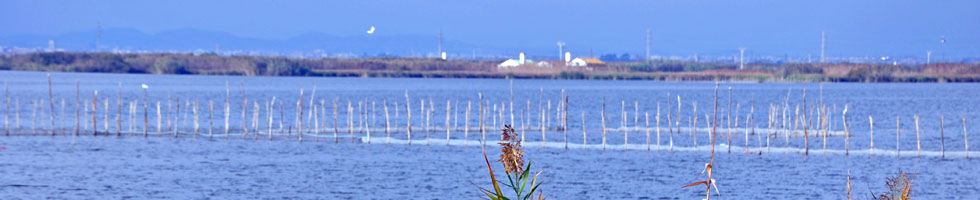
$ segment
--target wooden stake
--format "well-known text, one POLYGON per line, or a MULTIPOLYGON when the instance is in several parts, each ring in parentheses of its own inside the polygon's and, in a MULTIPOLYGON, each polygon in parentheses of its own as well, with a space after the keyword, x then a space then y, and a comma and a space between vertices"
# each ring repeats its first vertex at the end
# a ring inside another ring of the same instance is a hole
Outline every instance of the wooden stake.
POLYGON ((406 104, 405 102, 407 113, 407 125, 406 130, 407 134, 408 144, 411 145, 411 138, 412 133, 411 122, 412 122, 411 118, 411 114, 410 99, 407 90, 406 90, 405 94, 406 100, 406 104))
POLYGON ((98 92, 96 89, 93 93, 92 104, 92 118, 93 136, 96 135, 97 135, 98 131, 97 125, 97 121, 96 117, 98 109, 97 108, 97 104, 98 92))
MULTIPOLYGON (((51 74, 49 72, 47 75, 49 90, 49 105, 50 111, 49 115, 51 128, 50 132, 52 136, 55 134, 55 126, 56 128, 55 121, 55 109, 54 107, 55 101, 53 97, 52 86, 51 74)), ((105 130, 108 132, 108 129, 105 130)))
POLYGON ((969 152, 968 137, 965 117, 962 117, 963 129, 964 138, 964 142, 965 148, 966 158, 969 158, 969 152))
POLYGON ((469 120, 472 104, 472 102, 471 101, 467 101, 467 105, 464 122, 464 147, 468 141, 468 132, 470 127, 469 124, 470 120, 469 120))
POLYGON ((914 115, 915 126, 916 130, 917 149, 917 156, 921 156, 921 144, 919 130, 919 117, 918 115, 914 115))
POLYGON ((605 98, 603 98, 601 106, 601 115, 602 135, 602 147, 604 151, 606 148, 607 139, 606 138, 605 111, 605 98))
POLYGON ((649 118, 649 114, 650 113, 646 112, 644 114, 645 123, 645 127, 644 128, 646 132, 646 139, 647 147, 647 151, 649 151, 651 150, 650 137, 649 118))
POLYGON ((198 135, 199 131, 199 127, 198 102, 196 99, 193 104, 192 113, 193 111, 193 123, 194 125, 193 130, 194 138, 196 139, 198 135))
MULTIPOLYGON (((447 98, 446 105, 446 119, 445 123, 446 135, 446 143, 448 147, 450 140, 450 126, 451 112, 450 114, 451 108, 451 101, 447 98)), ((385 108, 386 117, 387 119, 387 108, 385 108)), ((387 131, 387 123, 386 125, 386 133, 387 131)), ((501 113, 503 112, 502 110, 501 113)))
MULTIPOLYGON (((805 155, 808 155, 809 148, 808 147, 808 131, 809 127, 808 124, 809 118, 807 114, 807 110, 806 97, 807 92, 805 87, 803 90, 803 126, 805 142, 805 155)), ((873 147, 873 141, 872 143, 872 149, 873 147)))
POLYGON ((116 117, 117 137, 122 135, 121 134, 121 128, 122 130, 121 120, 122 116, 121 111, 122 102, 121 98, 122 94, 122 85, 120 81, 118 85, 117 102, 117 113, 116 117))
POLYGON ((845 155, 849 155, 849 140, 850 134, 848 128, 847 120, 846 115, 848 110, 849 104, 846 104, 842 113, 842 121, 844 128, 845 148, 845 155))
POLYGON ((587 137, 585 116, 585 112, 583 111, 581 116, 582 120, 582 125, 581 123, 582 128, 583 140, 583 148, 587 148, 587 137))
POLYGON ((869 151, 870 151, 869 155, 873 156, 874 148, 874 124, 873 117, 869 115, 870 129, 870 144, 869 151))
POLYGON ((945 153, 944 136, 944 116, 941 115, 941 121, 940 125, 941 129, 941 158, 944 158, 945 153))
POLYGON ((732 129, 731 112, 733 100, 733 91, 732 87, 728 87, 729 91, 729 103, 728 108, 726 111, 726 115, 727 115, 726 119, 728 136, 727 138, 728 144, 728 154, 732 153, 731 152, 731 137, 732 129))

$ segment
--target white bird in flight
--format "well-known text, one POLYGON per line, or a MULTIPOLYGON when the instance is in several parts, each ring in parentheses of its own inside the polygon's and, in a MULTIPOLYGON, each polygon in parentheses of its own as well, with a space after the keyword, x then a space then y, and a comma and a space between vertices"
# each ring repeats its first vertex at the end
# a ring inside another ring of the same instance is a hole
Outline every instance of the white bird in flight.
POLYGON ((365 32, 368 34, 373 34, 375 30, 375 27, 373 26, 371 26, 370 29, 369 29, 365 32))
POLYGON ((148 87, 149 86, 145 84, 141 84, 141 86, 143 89, 147 89, 148 87))

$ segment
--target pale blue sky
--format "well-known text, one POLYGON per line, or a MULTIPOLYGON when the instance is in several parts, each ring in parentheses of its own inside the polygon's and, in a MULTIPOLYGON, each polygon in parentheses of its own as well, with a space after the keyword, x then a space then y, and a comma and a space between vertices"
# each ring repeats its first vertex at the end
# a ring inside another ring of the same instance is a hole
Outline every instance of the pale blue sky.
POLYGON ((141 1, 119 0, 84 1, 56 1, 52 0, 24 1, 0 0, 0 35, 44 34, 51 35, 94 30, 99 21, 104 28, 131 28, 149 33, 186 28, 225 32, 244 37, 271 39, 282 39, 310 32, 320 32, 341 36, 361 35, 370 26, 376 26, 378 35, 435 35, 441 27, 447 39, 483 44, 510 46, 555 46, 556 41, 565 41, 571 50, 586 51, 589 47, 606 52, 642 53, 646 27, 653 30, 654 54, 728 54, 743 46, 758 54, 804 56, 809 53, 819 55, 820 30, 826 31, 828 36, 828 54, 849 56, 880 55, 919 56, 927 50, 942 51, 957 56, 980 56, 980 1, 957 0, 949 1, 893 0, 886 1, 868 0, 770 1, 758 0, 736 1, 583 1, 571 0, 517 1, 513 0, 493 1, 460 0, 454 1, 361 1, 254 1, 250 0, 208 1, 141 1), (939 41, 943 35, 949 40, 944 50, 939 41))

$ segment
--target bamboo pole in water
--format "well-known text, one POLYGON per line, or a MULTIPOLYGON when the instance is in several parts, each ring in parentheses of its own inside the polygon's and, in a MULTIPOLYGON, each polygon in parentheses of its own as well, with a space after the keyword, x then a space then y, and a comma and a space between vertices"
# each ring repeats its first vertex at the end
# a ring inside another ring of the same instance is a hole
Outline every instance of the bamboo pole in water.
POLYGON ((649 114, 650 113, 646 112, 644 114, 645 123, 645 127, 644 128, 646 132, 646 139, 647 147, 647 151, 649 151, 651 150, 651 146, 650 142, 651 138, 650 135, 649 118, 649 114))
POLYGON ((470 120, 469 119, 472 105, 471 101, 467 101, 467 106, 464 119, 464 146, 465 146, 468 140, 468 132, 470 127, 469 124, 470 120))
MULTIPOLYGON (((450 132, 451 106, 451 100, 447 99, 446 104, 446 119, 445 123, 446 135, 446 143, 448 147, 450 140, 450 132)), ((387 117, 387 109, 385 109, 386 115, 386 119, 387 117)), ((386 127, 387 129, 387 125, 386 123, 386 127)))
MULTIPOLYGON (((273 96, 271 101, 266 102, 266 112, 268 116, 267 136, 270 141, 272 138, 272 134, 274 113, 273 109, 275 104, 275 100, 276 98, 277 97, 273 96)), ((210 133, 210 127, 209 129, 209 135, 210 133)), ((336 134, 335 137, 336 139, 336 134)))
MULTIPOLYGON (((338 115, 338 108, 337 103, 338 99, 336 98, 332 101, 333 115, 333 119, 334 137, 335 143, 339 142, 339 134, 338 115)), ((397 108, 397 101, 396 103, 396 110, 397 108)), ((270 120, 272 118, 271 114, 270 116, 270 120)), ((396 120, 397 122, 397 117, 396 120)))
POLYGON ((4 101, 5 99, 5 116, 4 121, 5 135, 9 137, 10 129, 9 125, 10 113, 10 106, 9 87, 6 80, 4 83, 5 93, 4 91, 5 96, 4 101))
MULTIPOLYGON (((209 125, 208 130, 208 135, 209 139, 212 139, 213 137, 213 115, 214 105, 214 101, 210 99, 208 99, 209 102, 208 107, 209 111, 208 112, 208 121, 209 125)), ((270 134, 270 138, 271 140, 271 136, 270 134)), ((271 114, 270 117, 271 119, 271 114)), ((270 133, 271 135, 271 130, 270 133)))
POLYGON ((406 90, 405 94, 406 100, 406 104, 405 102, 407 113, 407 123, 406 130, 408 142, 409 145, 411 145, 411 138, 412 133, 411 124, 412 120, 411 119, 411 114, 410 99, 408 93, 408 91, 406 90))
POLYGON ((969 158, 969 154, 968 137, 966 125, 966 122, 965 117, 962 117, 963 129, 964 138, 964 142, 965 148, 966 158, 969 158))
POLYGON ((95 134, 96 136, 98 132, 97 123, 97 117, 96 119, 97 111, 97 106, 98 90, 95 90, 93 93, 92 104, 92 115, 91 113, 92 118, 93 132, 93 137, 95 134))
POLYGON ((914 115, 915 126, 916 130, 917 151, 917 156, 921 156, 921 144, 919 130, 919 117, 918 115, 914 115))
POLYGON ((731 112, 733 100, 733 89, 732 87, 728 87, 729 91, 729 101, 728 108, 726 111, 726 115, 727 115, 726 119, 728 136, 727 139, 728 145, 728 154, 732 153, 731 152, 731 135, 732 129, 731 112))
POLYGON ((385 128, 386 140, 386 144, 390 143, 390 137, 391 139, 390 130, 390 123, 389 110, 387 102, 387 98, 383 99, 383 109, 385 116, 385 128))
POLYGON ((900 154, 901 149, 900 148, 900 120, 899 116, 896 116, 896 156, 899 156, 900 154))
POLYGON ((657 146, 658 148, 657 149, 659 152, 662 148, 661 147, 661 138, 660 140, 661 131, 660 127, 661 115, 660 113, 661 107, 659 100, 657 103, 657 111, 655 119, 656 123, 656 132, 657 136, 656 140, 657 146))
MULTIPOLYGON (((315 137, 314 138, 315 142, 318 142, 320 130, 319 125, 319 117, 317 108, 318 108, 316 104, 311 104, 311 111, 313 112, 309 112, 312 114, 314 127, 314 133, 315 137)), ((370 140, 368 140, 368 143, 370 143, 370 140)))
POLYGON ((697 136, 697 124, 698 120, 697 107, 697 101, 693 101, 695 102, 692 102, 693 110, 692 116, 693 118, 692 122, 691 131, 692 140, 694 145, 693 146, 695 151, 698 151, 697 136))
POLYGON ((156 127, 157 129, 156 133, 159 134, 162 132, 162 118, 161 105, 159 101, 156 102, 157 112, 157 125, 156 127))
POLYGON ((479 116, 478 123, 478 129, 482 136, 481 143, 481 145, 485 146, 486 135, 484 129, 483 123, 484 117, 484 112, 483 103, 484 99, 482 93, 478 93, 479 101, 478 118, 479 116))
POLYGON ((870 131, 870 138, 869 155, 873 156, 874 150, 874 122, 873 117, 869 115, 870 131))
POLYGON ((941 138, 940 136, 941 142, 941 158, 944 158, 945 153, 944 136, 944 116, 941 115, 941 121, 940 125, 941 129, 941 138))
MULTIPOLYGON (((678 108, 677 109, 677 115, 675 123, 676 128, 677 126, 678 134, 680 135, 682 133, 680 123, 681 120, 682 106, 681 96, 679 94, 677 97, 678 108)), ((673 148, 673 145, 671 145, 671 152, 673 148)))
POLYGON ((845 104, 844 111, 843 109, 842 116, 842 121, 844 128, 845 148, 845 155, 849 155, 849 139, 850 135, 846 116, 848 110, 849 104, 845 104))
POLYGON ((673 125, 671 115, 671 109, 672 105, 671 100, 671 96, 669 92, 667 94, 667 102, 666 106, 668 110, 666 112, 668 128, 669 140, 669 151, 673 153, 673 136, 672 138, 673 132, 673 125))
POLYGON ((423 132, 425 132, 426 136, 425 141, 426 139, 426 145, 428 145, 429 137, 428 122, 426 119, 428 115, 425 109, 426 108, 425 104, 425 100, 424 98, 420 98, 420 110, 419 108, 420 114, 420 123, 423 127, 422 128, 423 132))
POLYGON ((199 123, 198 106, 198 102, 196 99, 193 104, 192 113, 193 111, 193 125, 194 123, 193 131, 194 137, 195 139, 198 137, 199 127, 199 123))
MULTIPOLYGON (((143 104, 144 112, 144 130, 143 128, 144 137, 145 139, 148 135, 148 113, 147 92, 148 87, 144 84, 142 86, 144 93, 143 104)), ((76 136, 77 134, 77 122, 76 120, 76 136)), ((77 91, 77 86, 78 82, 76 82, 76 89, 77 91)), ((77 108, 76 110, 76 119, 77 117, 77 108)))
POLYGON ((629 139, 628 132, 627 117, 627 113, 625 109, 625 101, 621 101, 621 110, 622 114, 621 119, 621 125, 620 125, 623 132, 624 138, 624 150, 628 150, 628 137, 629 139))
MULTIPOLYGON (((104 108, 103 116, 104 118, 103 119, 105 134, 107 136, 109 136, 109 111, 109 101, 108 97, 105 97, 103 103, 103 110, 104 108)), ((52 126, 53 128, 53 123, 52 126)))
POLYGON ((605 150, 606 148, 607 139, 606 138, 605 111, 605 98, 603 98, 601 105, 601 114, 602 142, 602 149, 605 150))
POLYGON ((298 114, 297 117, 297 126, 299 138, 298 139, 301 143, 303 140, 303 134, 304 136, 303 127, 303 109, 304 91, 302 88, 300 91, 300 96, 298 100, 297 107, 298 114))
MULTIPOLYGON (((54 107, 55 101, 53 97, 53 88, 52 84, 51 75, 49 72, 47 75, 48 82, 49 96, 49 105, 50 110, 49 115, 51 128, 49 133, 53 136, 55 134, 55 130, 54 130, 56 126, 55 123, 55 109, 54 107)), ((108 133, 108 128, 107 131, 108 133)))
POLYGON ((587 137, 585 116, 585 112, 583 111, 581 116, 582 120, 582 125, 581 123, 582 128, 583 140, 583 148, 587 148, 587 137))
POLYGON ((563 126, 562 130, 564 138, 565 144, 565 149, 568 149, 568 136, 567 132, 568 126, 568 108, 569 104, 568 100, 569 96, 565 95, 564 89, 562 89, 562 95, 564 99, 562 115, 563 115, 563 126))
POLYGON ((122 126, 121 122, 122 114, 121 115, 122 101, 121 99, 122 95, 122 86, 121 81, 118 85, 117 102, 117 113, 116 118, 117 136, 121 136, 121 132, 122 126))
MULTIPOLYGON (((806 97, 807 91, 805 87, 803 90, 803 126, 805 142, 805 155, 808 155, 809 148, 808 146, 809 142, 808 140, 809 118, 807 114, 807 109, 808 105, 806 103, 806 97)), ((873 147, 873 141, 872 143, 872 149, 873 147)))
POLYGON ((180 99, 178 95, 176 98, 176 111, 175 109, 176 114, 174 116, 174 122, 172 130, 173 134, 174 137, 178 137, 178 130, 177 130, 179 126, 179 118, 178 118, 180 114, 180 99))
POLYGON ((353 134, 354 130, 353 125, 353 106, 351 101, 349 99, 347 102, 347 122, 346 124, 348 128, 349 137, 352 141, 353 139, 353 134))

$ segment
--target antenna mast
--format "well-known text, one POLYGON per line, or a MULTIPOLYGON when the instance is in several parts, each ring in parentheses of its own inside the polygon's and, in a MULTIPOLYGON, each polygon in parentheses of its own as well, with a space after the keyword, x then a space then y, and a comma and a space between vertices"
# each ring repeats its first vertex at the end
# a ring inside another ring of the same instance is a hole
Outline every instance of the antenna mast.
POLYGON ((825 56, 826 43, 826 39, 825 32, 823 31, 821 31, 821 51, 820 62, 823 63, 826 61, 825 56))
POLYGON ((743 47, 744 48, 739 48, 740 53, 739 58, 739 70, 744 69, 744 51, 747 49, 743 47))
POLYGON ((651 46, 651 30, 648 28, 647 27, 646 34, 646 52, 645 59, 648 63, 650 62, 651 46))

